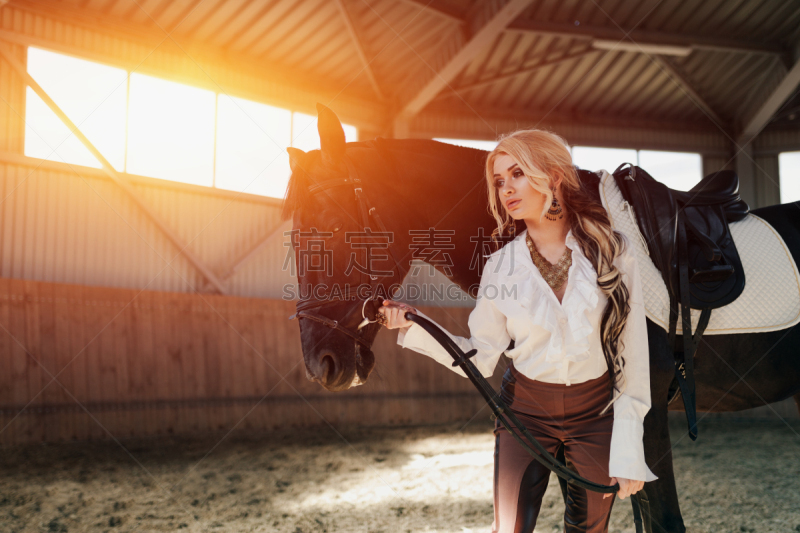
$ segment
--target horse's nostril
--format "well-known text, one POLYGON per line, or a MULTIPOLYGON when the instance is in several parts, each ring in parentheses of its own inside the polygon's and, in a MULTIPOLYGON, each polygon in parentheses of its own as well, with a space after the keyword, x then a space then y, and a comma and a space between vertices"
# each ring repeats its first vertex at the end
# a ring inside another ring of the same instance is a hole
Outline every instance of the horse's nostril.
POLYGON ((332 354, 326 354, 321 357, 321 367, 322 373, 321 377, 323 383, 329 384, 335 382, 338 377, 336 370, 335 360, 332 354))

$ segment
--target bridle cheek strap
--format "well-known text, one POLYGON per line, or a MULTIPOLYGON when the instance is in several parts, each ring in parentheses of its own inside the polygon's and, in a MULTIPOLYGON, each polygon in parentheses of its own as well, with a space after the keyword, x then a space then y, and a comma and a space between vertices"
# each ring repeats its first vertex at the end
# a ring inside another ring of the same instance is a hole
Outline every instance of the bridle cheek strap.
MULTIPOLYGON (((380 233, 389 234, 382 220, 363 189, 356 167, 350 157, 345 154, 343 159, 348 171, 348 175, 344 180, 336 179, 330 179, 309 187, 309 193, 314 194, 333 187, 352 184, 358 209, 360 224, 366 233, 368 229, 371 230, 370 217, 374 218, 380 233)), ((290 320, 297 318, 305 318, 313 320, 347 335, 366 348, 371 348, 360 335, 360 331, 354 332, 340 325, 339 321, 331 319, 308 310, 318 308, 330 302, 326 300, 319 301, 305 300, 297 303, 297 312, 290 316, 290 320)), ((368 299, 372 299, 373 281, 377 280, 377 276, 373 272, 369 260, 366 260, 366 273, 361 271, 361 280, 360 285, 365 282, 370 288, 370 295, 368 299), (365 276, 369 278, 365 280, 365 276)), ((402 274, 400 263, 391 247, 389 247, 389 252, 395 264, 392 268, 392 272, 397 271, 398 275, 402 274)), ((351 300, 349 289, 344 296, 344 300, 351 300)), ((352 309, 347 313, 346 318, 352 313, 352 309)), ((359 303, 358 298, 355 303, 359 303)))

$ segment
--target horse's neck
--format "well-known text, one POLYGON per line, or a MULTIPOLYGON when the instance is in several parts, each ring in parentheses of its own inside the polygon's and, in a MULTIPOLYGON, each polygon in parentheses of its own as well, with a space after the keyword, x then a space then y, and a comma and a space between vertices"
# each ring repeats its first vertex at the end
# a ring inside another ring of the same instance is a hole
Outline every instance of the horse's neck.
POLYGON ((386 183, 389 177, 385 174, 386 192, 381 194, 391 219, 384 221, 395 236, 395 246, 407 257, 401 262, 408 267, 410 259, 418 259, 431 264, 467 293, 478 285, 485 255, 495 250, 489 240, 496 223, 488 213, 484 173, 485 155, 471 149, 447 146, 431 141, 417 141, 404 144, 400 141, 394 146, 385 141, 394 163, 395 171, 389 174, 396 183, 386 183))

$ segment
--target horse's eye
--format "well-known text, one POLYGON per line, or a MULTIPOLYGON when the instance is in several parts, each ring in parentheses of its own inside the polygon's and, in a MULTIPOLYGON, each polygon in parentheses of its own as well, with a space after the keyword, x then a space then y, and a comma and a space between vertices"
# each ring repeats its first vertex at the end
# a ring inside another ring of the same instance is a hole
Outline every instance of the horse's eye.
POLYGON ((335 233, 336 232, 337 232, 341 229, 343 225, 341 220, 337 218, 335 218, 328 227, 332 229, 330 230, 335 233))

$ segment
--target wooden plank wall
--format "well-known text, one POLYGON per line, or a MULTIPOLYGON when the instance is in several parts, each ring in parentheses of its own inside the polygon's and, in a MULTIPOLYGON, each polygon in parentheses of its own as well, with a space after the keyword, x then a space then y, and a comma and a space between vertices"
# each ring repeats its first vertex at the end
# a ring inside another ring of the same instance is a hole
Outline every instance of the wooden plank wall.
MULTIPOLYGON (((293 301, 136 290, 0 278, 0 444, 71 440, 104 439, 163 434, 184 434, 237 430, 267 430, 286 426, 420 424, 487 418, 491 414, 469 381, 419 353, 401 349, 396 343, 397 331, 381 330, 375 344, 376 368, 367 384, 346 392, 331 393, 306 379, 300 344, 298 322, 286 319, 295 311, 293 301)), ((465 335, 470 308, 420 308, 456 334, 465 335)), ((505 365, 501 363, 491 383, 497 387, 505 365)))

